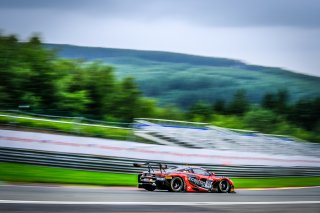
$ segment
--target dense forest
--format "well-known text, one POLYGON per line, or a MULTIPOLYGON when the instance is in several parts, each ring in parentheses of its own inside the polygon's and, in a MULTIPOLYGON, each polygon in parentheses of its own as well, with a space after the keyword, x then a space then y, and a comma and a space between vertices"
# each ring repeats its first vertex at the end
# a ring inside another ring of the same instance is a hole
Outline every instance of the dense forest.
POLYGON ((139 116, 151 116, 150 111, 153 106, 153 102, 143 98, 135 83, 133 78, 128 77, 121 80, 115 78, 113 68, 98 62, 92 63, 88 63, 78 60, 69 60, 57 58, 54 52, 43 48, 39 37, 33 37, 27 42, 19 42, 17 38, 13 35, 7 36, 2 35, 0 39, 0 49, 1 53, 0 64, 1 83, 0 92, 0 104, 2 109, 16 109, 20 106, 28 106, 29 110, 36 112, 63 115, 82 115, 107 120, 111 120, 132 121, 133 118, 139 116))
MULTIPOLYGON (((159 105, 157 99, 147 98, 133 77, 125 75, 121 77, 117 75, 113 67, 102 61, 88 61, 80 59, 67 59, 58 57, 57 52, 44 46, 39 37, 33 36, 26 42, 20 42, 15 35, 0 35, 0 73, 1 77, 0 94, 0 109, 17 109, 23 105, 29 111, 57 115, 82 116, 109 121, 131 122, 135 117, 150 117, 186 120, 207 122, 233 128, 244 128, 269 133, 293 135, 311 141, 320 141, 320 98, 314 95, 308 98, 304 97, 294 101, 290 99, 291 91, 285 88, 267 91, 256 89, 261 97, 259 101, 251 99, 246 87, 239 88, 232 93, 229 98, 220 97, 213 99, 195 99, 187 103, 185 107, 180 107, 181 103, 172 101, 159 105)), ((194 92, 189 94, 197 93, 201 94, 203 91, 196 91, 192 85, 197 79, 187 75, 189 80, 184 76, 182 71, 180 82, 186 81, 191 83, 188 87, 194 92)), ((170 85, 170 80, 167 86, 179 88, 179 83, 170 85)), ((149 81, 149 85, 157 85, 158 81, 149 81)), ((231 61, 236 67, 242 64, 236 61, 231 61)), ((219 63, 224 64, 230 61, 221 60, 219 63)), ((225 78, 221 72, 219 78, 225 78)), ((207 81, 208 85, 216 82, 207 81)), ((311 83, 315 80, 307 78, 311 83)), ((318 92, 317 86, 313 94, 318 92)), ((252 78, 249 74, 246 78, 252 78)), ((225 85, 219 85, 220 89, 225 85)))
POLYGON ((106 64, 112 65, 115 69, 115 75, 120 78, 124 78, 130 76, 134 76, 136 82, 143 95, 148 97, 155 98, 161 106, 171 105, 173 103, 180 108, 186 110, 199 101, 204 101, 210 103, 223 99, 228 102, 232 99, 234 94, 239 90, 246 90, 246 95, 251 102, 259 105, 265 93, 286 89, 288 92, 290 102, 294 102, 300 99, 320 97, 320 92, 319 88, 320 82, 320 78, 292 72, 279 68, 250 65, 240 61, 225 58, 207 57, 167 52, 120 49, 89 47, 83 47, 70 45, 50 44, 44 44, 46 48, 56 50, 59 57, 73 59, 83 59, 87 61, 93 61, 98 60, 106 64))

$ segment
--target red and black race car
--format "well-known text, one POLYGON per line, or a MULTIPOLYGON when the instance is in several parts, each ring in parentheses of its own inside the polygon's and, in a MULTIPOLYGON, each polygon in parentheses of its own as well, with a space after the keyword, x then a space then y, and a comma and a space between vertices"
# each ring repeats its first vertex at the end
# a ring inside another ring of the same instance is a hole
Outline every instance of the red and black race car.
POLYGON ((159 170, 156 170, 151 166, 155 164, 147 163, 139 164, 135 163, 134 166, 137 167, 141 167, 146 166, 148 170, 138 175, 138 187, 143 188, 149 191, 160 190, 167 190, 173 192, 220 192, 225 193, 234 192, 234 185, 232 181, 227 177, 218 177, 212 172, 200 167, 190 166, 183 166, 171 168, 168 169, 166 165, 160 163, 156 163, 159 165, 159 170))

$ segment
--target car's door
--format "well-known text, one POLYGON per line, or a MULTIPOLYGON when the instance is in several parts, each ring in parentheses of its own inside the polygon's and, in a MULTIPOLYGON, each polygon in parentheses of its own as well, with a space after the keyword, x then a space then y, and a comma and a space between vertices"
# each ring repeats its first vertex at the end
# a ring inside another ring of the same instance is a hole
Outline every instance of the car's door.
POLYGON ((199 186, 203 188, 210 189, 212 187, 212 183, 213 183, 211 179, 210 181, 210 173, 204 169, 200 168, 193 168, 193 173, 194 173, 196 178, 198 181, 199 186))

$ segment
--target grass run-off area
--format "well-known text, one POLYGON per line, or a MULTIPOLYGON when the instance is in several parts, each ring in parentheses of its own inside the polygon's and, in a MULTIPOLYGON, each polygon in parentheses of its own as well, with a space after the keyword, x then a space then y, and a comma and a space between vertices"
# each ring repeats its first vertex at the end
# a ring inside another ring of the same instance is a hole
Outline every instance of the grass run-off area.
MULTIPOLYGON (((113 186, 137 186, 137 175, 133 174, 123 174, 107 172, 83 171, 81 170, 52 167, 13 163, 6 163, 0 162, 0 181, 28 183, 45 183, 68 184, 81 184, 90 185, 113 186)), ((232 178, 236 188, 262 188, 285 187, 320 186, 320 177, 282 177, 280 178, 232 178)))
MULTIPOLYGON (((20 116, 22 115, 11 113, 2 113, 0 116, 0 125, 8 125, 15 128, 30 128, 34 131, 40 132, 43 131, 55 132, 68 133, 73 135, 90 136, 112 139, 123 140, 133 139, 133 133, 131 129, 125 128, 118 128, 110 126, 98 125, 92 125, 84 123, 80 124, 74 123, 73 124, 74 120, 48 119, 41 119, 34 117, 26 115, 20 116)), ((147 143, 147 141, 142 139, 138 137, 135 137, 134 140, 147 143)))

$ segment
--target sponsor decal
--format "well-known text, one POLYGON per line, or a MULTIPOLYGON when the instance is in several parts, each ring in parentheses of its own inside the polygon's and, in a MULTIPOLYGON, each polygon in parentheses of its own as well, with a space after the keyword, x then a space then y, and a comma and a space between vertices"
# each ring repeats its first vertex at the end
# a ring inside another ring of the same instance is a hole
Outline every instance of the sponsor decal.
POLYGON ((198 179, 194 176, 188 176, 188 179, 191 184, 195 186, 207 189, 211 189, 212 188, 212 184, 214 182, 209 180, 203 181, 198 179))

